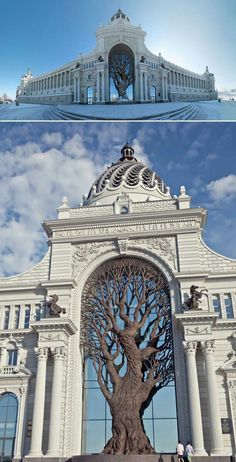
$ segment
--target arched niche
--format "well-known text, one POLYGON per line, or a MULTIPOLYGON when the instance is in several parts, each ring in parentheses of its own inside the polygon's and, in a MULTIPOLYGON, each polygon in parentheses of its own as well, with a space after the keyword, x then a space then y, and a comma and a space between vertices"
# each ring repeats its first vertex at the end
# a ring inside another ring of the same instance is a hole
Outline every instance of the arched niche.
POLYGON ((110 98, 110 102, 130 102, 134 101, 134 93, 135 71, 135 61, 133 52, 127 45, 123 44, 118 44, 113 47, 110 51, 108 59, 109 69, 109 80, 110 98))

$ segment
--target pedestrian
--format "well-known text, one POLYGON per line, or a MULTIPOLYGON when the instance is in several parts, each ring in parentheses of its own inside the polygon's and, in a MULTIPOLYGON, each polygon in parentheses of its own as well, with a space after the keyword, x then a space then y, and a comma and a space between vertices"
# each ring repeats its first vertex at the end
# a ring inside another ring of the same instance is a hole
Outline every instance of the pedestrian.
POLYGON ((182 441, 178 441, 177 448, 176 446, 176 451, 178 459, 180 462, 184 462, 184 447, 182 443, 180 442, 182 441))
POLYGON ((194 454, 194 451, 192 446, 190 442, 188 442, 186 446, 185 453, 186 453, 187 461, 190 462, 191 462, 192 458, 194 454))

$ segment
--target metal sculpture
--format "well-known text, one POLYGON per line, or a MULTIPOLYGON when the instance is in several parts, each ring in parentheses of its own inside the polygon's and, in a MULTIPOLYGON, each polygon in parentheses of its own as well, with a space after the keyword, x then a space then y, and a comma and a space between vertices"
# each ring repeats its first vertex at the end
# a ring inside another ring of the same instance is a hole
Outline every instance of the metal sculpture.
POLYGON ((57 300, 58 302, 59 298, 55 293, 54 295, 50 296, 50 301, 49 299, 46 303, 46 307, 49 309, 49 313, 51 317, 60 317, 61 312, 62 313, 65 314, 66 312, 65 308, 59 307, 61 306, 57 305, 57 300))
POLYGON ((128 100, 127 90, 130 85, 134 83, 134 61, 130 50, 126 47, 120 47, 118 46, 113 49, 109 59, 109 63, 110 77, 112 78, 120 100, 124 99, 128 100))
POLYGON ((197 289, 200 287, 193 285, 190 288, 190 297, 187 298, 183 305, 183 309, 186 310, 198 310, 199 308, 200 301, 202 297, 202 295, 208 296, 206 292, 208 292, 208 290, 204 288, 199 291, 197 289))
POLYGON ((151 454, 155 453, 145 432, 142 420, 143 414, 156 393, 174 379, 171 318, 169 294, 167 283, 162 273, 148 263, 135 258, 125 257, 107 262, 99 267, 89 278, 84 288, 82 298, 82 341, 85 357, 92 360, 97 373, 97 377, 101 390, 109 405, 112 418, 112 436, 104 448, 103 453, 108 454, 151 454))

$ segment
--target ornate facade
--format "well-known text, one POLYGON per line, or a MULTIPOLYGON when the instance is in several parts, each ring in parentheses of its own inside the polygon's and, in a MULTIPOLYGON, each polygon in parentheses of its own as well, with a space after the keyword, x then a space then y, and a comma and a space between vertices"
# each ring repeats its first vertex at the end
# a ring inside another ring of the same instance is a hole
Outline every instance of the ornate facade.
POLYGON ((157 56, 150 52, 145 45, 145 38, 146 34, 141 27, 132 25, 129 18, 119 9, 108 25, 100 27, 96 33, 96 47, 92 52, 86 55, 81 55, 73 61, 51 72, 35 77, 29 71, 22 77, 21 82, 17 89, 16 97, 22 102, 56 104, 64 103, 93 104, 136 102, 140 103, 155 102, 211 100, 217 98, 214 75, 210 73, 207 66, 204 74, 199 74, 183 68, 164 59, 161 55, 157 56))
POLYGON ((127 144, 122 150, 122 158, 111 166, 97 179, 80 206, 71 209, 65 197, 58 209, 58 219, 45 221, 43 226, 48 238, 49 248, 47 254, 39 264, 23 274, 0 279, 0 298, 1 316, 0 347, 1 351, 0 376, 1 445, 3 454, 15 460, 65 460, 80 453, 101 451, 109 434, 110 417, 107 412, 102 417, 100 406, 104 409, 93 373, 85 367, 80 346, 80 311, 83 288, 89 276, 104 262, 124 256, 131 256, 149 262, 162 272, 168 282, 170 293, 175 364, 175 382, 163 392, 156 408, 154 403, 144 421, 144 425, 158 452, 174 452, 177 438, 185 442, 192 441, 197 456, 235 456, 236 431, 236 261, 219 255, 206 246, 201 236, 205 224, 206 209, 189 207, 191 199, 181 185, 178 197, 172 194, 161 178, 136 159, 132 147, 127 144), (197 310, 183 311, 183 305, 192 284, 209 291, 202 297, 197 310), (49 317, 44 300, 54 294, 58 294, 60 305, 67 311, 57 318, 49 317))

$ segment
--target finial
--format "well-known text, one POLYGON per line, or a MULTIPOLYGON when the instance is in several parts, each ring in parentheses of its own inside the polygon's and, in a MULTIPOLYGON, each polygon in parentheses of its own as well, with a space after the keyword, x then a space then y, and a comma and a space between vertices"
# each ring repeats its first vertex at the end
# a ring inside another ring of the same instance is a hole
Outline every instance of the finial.
POLYGON ((137 160, 133 157, 134 153, 134 150, 132 146, 127 142, 123 147, 121 150, 122 158, 121 156, 120 161, 131 160, 137 160))

